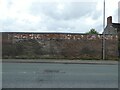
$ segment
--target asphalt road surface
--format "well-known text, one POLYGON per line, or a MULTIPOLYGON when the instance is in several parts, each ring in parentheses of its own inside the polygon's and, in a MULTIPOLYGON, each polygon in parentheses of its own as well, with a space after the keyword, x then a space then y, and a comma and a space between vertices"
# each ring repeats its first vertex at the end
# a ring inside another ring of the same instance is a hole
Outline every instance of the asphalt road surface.
POLYGON ((2 87, 5 88, 118 88, 118 65, 106 65, 88 64, 68 64, 42 63, 3 63, 2 66, 2 87))

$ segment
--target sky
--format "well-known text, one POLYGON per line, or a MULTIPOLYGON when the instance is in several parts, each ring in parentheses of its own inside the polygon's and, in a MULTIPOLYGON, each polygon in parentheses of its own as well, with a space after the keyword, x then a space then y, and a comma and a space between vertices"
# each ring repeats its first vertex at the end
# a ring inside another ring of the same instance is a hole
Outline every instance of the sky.
MULTIPOLYGON (((89 31, 89 30, 93 28, 100 33, 104 32, 103 31, 103 4, 104 0, 0 0, 0 32, 53 32, 72 33, 85 33, 89 31)), ((105 0, 105 13, 106 11, 105 18, 105 23, 108 16, 112 16, 113 17, 113 21, 114 23, 118 23, 118 4, 119 0, 105 0)))

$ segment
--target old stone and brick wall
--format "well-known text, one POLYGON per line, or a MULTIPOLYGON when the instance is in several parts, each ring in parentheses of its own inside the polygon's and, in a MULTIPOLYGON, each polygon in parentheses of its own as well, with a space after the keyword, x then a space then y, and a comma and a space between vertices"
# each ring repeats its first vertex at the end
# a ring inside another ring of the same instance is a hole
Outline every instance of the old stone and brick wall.
MULTIPOLYGON (((8 41, 11 41, 13 43, 19 43, 20 41, 29 40, 34 40, 38 42, 41 48, 39 52, 41 52, 42 53, 38 56, 41 58, 60 58, 77 59, 102 59, 102 49, 103 43, 102 37, 104 37, 100 34, 101 35, 92 35, 73 33, 10 33, 6 33, 7 35, 8 41)), ((105 54, 106 52, 105 58, 108 59, 117 59, 118 57, 118 36, 116 35, 106 35, 105 39, 106 39, 105 47, 106 47, 105 54)))
POLYGON ((119 58, 120 60, 120 29, 118 32, 118 46, 119 58))

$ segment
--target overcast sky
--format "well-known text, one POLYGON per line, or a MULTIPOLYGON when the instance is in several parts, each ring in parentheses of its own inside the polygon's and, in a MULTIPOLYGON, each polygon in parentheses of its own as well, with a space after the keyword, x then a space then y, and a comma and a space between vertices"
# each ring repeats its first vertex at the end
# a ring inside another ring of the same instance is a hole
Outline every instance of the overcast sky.
MULTIPOLYGON (((3 32, 56 32, 75 33, 83 33, 87 32, 92 28, 96 29, 99 33, 102 33, 103 29, 103 4, 104 0, 0 0, 0 31, 3 32)), ((105 17, 111 16, 113 17, 113 21, 114 23, 118 23, 118 4, 119 0, 106 0, 106 15, 105 17)))

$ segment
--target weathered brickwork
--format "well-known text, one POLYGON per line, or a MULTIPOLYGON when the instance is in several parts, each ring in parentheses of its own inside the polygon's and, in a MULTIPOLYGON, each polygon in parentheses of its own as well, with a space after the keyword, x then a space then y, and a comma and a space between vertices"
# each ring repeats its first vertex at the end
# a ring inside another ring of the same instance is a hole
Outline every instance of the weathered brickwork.
MULTIPOLYGON (((101 34, 97 35, 93 35, 69 33, 5 33, 7 34, 7 38, 10 43, 11 40, 11 43, 19 43, 19 41, 30 39, 35 40, 39 43, 42 48, 41 51, 43 54, 40 56, 42 57, 46 56, 51 57, 61 58, 78 59, 102 59, 102 57, 103 35, 101 34)), ((105 56, 106 59, 117 59, 118 57, 118 36, 116 35, 106 35, 105 38, 106 42, 105 45, 106 49, 105 56)), ((3 43, 4 41, 6 39, 3 39, 3 43)))

